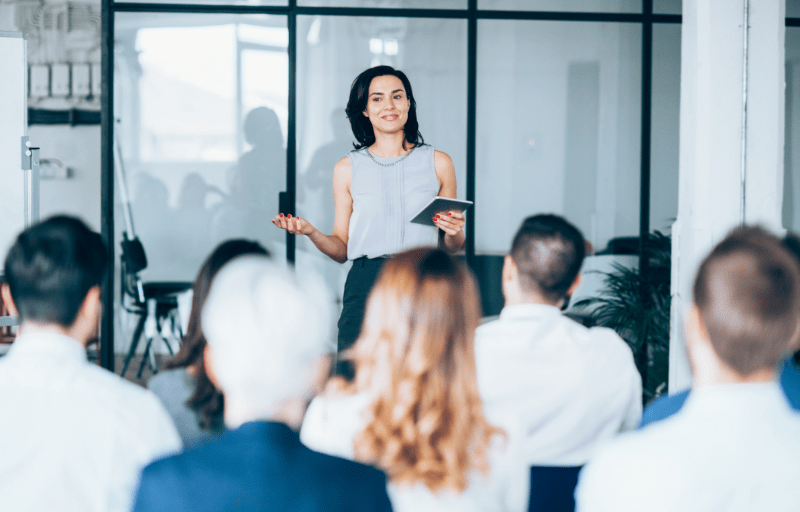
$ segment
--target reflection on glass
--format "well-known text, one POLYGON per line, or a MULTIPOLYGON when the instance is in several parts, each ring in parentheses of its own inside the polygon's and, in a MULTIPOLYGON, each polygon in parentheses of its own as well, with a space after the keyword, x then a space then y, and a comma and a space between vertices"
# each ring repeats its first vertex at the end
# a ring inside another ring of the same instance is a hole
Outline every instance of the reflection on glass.
POLYGON ((435 9, 467 9, 467 0, 437 0, 433 2, 429 0, 298 0, 298 6, 350 7, 398 8, 435 9))
POLYGON ((654 24, 653 29, 651 156, 650 229, 667 232, 677 216, 678 200, 679 149, 680 78, 681 74, 681 24, 654 24))
POLYGON ((603 249, 613 237, 638 236, 640 183, 641 65, 641 26, 637 24, 573 22, 480 20, 478 56, 476 178, 476 253, 505 253, 521 221, 529 215, 547 212, 562 214, 579 227, 596 249, 603 249))
MULTIPOLYGON (((298 16, 297 185, 297 213, 328 235, 332 232, 334 214, 332 188, 333 168, 353 147, 354 138, 344 111, 352 81, 366 68, 386 63, 408 74, 416 99, 420 130, 426 142, 450 155, 456 168, 459 198, 465 199, 466 132, 466 20, 460 20, 317 16, 298 16)), ((323 273, 340 298, 348 267, 334 262, 319 252, 306 237, 298 237, 296 260, 298 268, 314 267, 323 273)))
POLYGON ((786 27, 785 46, 785 59, 786 63, 785 74, 785 118, 784 177, 783 225, 787 229, 796 233, 800 233, 800 116, 797 111, 800 106, 800 27, 786 27))
POLYGON ((682 0, 653 0, 653 13, 658 14, 682 14, 682 0))
POLYGON ((478 0, 478 9, 493 10, 543 11, 570 12, 611 12, 640 13, 642 8, 642 0, 515 0, 478 0))
MULTIPOLYGON (((285 253, 285 238, 268 222, 278 211, 278 192, 285 190, 286 162, 285 150, 288 92, 288 36, 285 17, 259 15, 151 14, 118 13, 115 22, 115 98, 116 135, 120 143, 137 234, 144 244, 149 265, 142 275, 144 280, 192 280, 205 256, 220 242, 237 236, 261 241, 280 259, 285 253)), ((118 221, 116 240, 122 239, 121 206, 118 202, 115 217, 118 221)))

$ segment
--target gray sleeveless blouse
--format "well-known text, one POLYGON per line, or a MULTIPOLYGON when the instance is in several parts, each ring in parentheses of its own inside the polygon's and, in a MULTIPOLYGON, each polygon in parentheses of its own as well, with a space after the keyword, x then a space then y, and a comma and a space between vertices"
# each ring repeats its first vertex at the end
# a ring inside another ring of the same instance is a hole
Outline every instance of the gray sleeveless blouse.
MULTIPOLYGON (((428 144, 416 148, 397 164, 385 167, 375 163, 365 149, 351 151, 348 155, 351 161, 352 173, 350 191, 353 201, 353 209, 350 220, 347 253, 349 261, 364 256, 371 258, 391 255, 413 247, 424 246, 436 246, 438 242, 438 228, 409 223, 413 216, 438 194, 440 186, 434 169, 434 148, 428 144)), ((374 156, 375 160, 384 164, 395 162, 404 157, 386 158, 374 156)))

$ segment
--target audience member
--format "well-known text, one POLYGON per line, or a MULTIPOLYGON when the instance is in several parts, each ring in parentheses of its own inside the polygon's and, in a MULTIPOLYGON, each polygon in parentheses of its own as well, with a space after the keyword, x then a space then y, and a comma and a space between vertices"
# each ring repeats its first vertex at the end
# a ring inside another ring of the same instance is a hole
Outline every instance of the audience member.
MULTIPOLYGON (((586 463, 599 445, 624 430, 634 428, 640 418, 642 407, 641 378, 635 366, 631 350, 615 332, 606 328, 587 328, 561 314, 562 303, 578 286, 586 245, 579 229, 557 215, 535 215, 525 220, 514 238, 510 254, 506 255, 502 275, 502 286, 505 304, 498 320, 487 323, 478 328, 476 336, 476 357, 480 392, 486 404, 502 404, 516 410, 526 435, 523 448, 524 460, 531 466, 579 467, 586 463)), ((576 469, 572 474, 573 483, 577 477, 576 469)))
POLYGON ((238 239, 224 242, 215 249, 203 263, 193 284, 192 306, 186 332, 179 351, 166 365, 167 370, 159 373, 148 382, 148 387, 161 399, 172 418, 185 445, 192 445, 205 440, 219 433, 223 426, 223 414, 224 400, 222 394, 209 379, 205 371, 203 357, 206 341, 201 326, 200 318, 213 278, 224 265, 236 257, 249 254, 268 255, 268 251, 257 242, 238 239))
MULTIPOLYGON (((640 424, 640 429, 652 423, 665 419, 678 412, 684 405, 691 391, 687 389, 671 395, 659 398, 653 402, 645 409, 640 424)), ((791 406, 796 410, 800 411, 800 351, 797 351, 793 356, 787 357, 781 366, 779 381, 782 389, 791 406)), ((790 233, 783 240, 784 245, 800 263, 800 237, 790 233)))
POLYGON ((0 451, 0 511, 45 510, 90 512, 129 511, 140 469, 152 460, 180 449, 180 439, 167 413, 153 394, 87 361, 85 345, 94 338, 101 314, 101 289, 108 267, 107 251, 100 237, 78 219, 58 215, 35 225, 20 234, 8 253, 4 268, 3 300, 21 320, 18 336, 6 356, 0 359, 0 408, 3 412, 0 430, 3 447, 0 451))
POLYGON ((338 379, 331 382, 327 393, 311 402, 301 433, 301 440, 312 449, 380 466, 390 477, 389 493, 394 509, 401 512, 444 511, 526 511, 528 495, 527 469, 515 443, 522 435, 511 427, 504 433, 489 422, 512 424, 501 411, 484 409, 475 380, 474 335, 481 314, 474 278, 465 266, 442 250, 414 249, 392 257, 384 266, 368 301, 362 333, 351 351, 356 371, 352 384, 338 379))
POLYGON ((154 463, 144 470, 134 511, 330 511, 391 511, 384 474, 374 468, 311 451, 300 443, 297 433, 316 378, 327 376, 327 366, 320 364, 320 356, 333 349, 331 335, 331 302, 323 291, 325 285, 309 276, 301 280, 263 256, 248 255, 237 258, 222 269, 214 279, 202 313, 202 327, 207 340, 204 362, 209 378, 225 395, 224 419, 228 429, 215 440, 154 463))
POLYGON ((579 511, 717 511, 797 511, 795 488, 800 477, 800 415, 791 409, 775 380, 776 366, 785 353, 797 349, 800 330, 800 267, 778 239, 760 228, 742 227, 728 235, 701 264, 693 288, 694 302, 685 319, 686 345, 694 379, 694 389, 682 410, 667 420, 622 437, 603 447, 583 471, 576 495, 579 511))

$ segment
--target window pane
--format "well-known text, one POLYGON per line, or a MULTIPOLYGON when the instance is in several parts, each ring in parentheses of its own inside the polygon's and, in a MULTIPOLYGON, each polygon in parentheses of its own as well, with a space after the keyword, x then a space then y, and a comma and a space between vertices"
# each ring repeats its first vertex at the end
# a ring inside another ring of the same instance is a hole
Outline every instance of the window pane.
POLYGON ((786 67, 785 71, 786 93, 785 106, 785 132, 784 183, 783 224, 785 228, 796 233, 800 232, 800 116, 797 111, 800 106, 800 27, 786 27, 785 50, 786 67))
POLYGON ((653 31, 651 154, 650 229, 667 232, 677 216, 678 200, 679 146, 680 79, 681 71, 681 24, 654 24, 653 31))
POLYGON ((642 0, 516 0, 478 0, 478 9, 497 10, 540 11, 573 12, 610 12, 641 13, 642 0))
MULTIPOLYGON (((800 0, 786 0, 786 17, 800 18, 800 0)), ((787 44, 789 42, 787 38, 787 44)))
POLYGON ((480 20, 479 25, 476 178, 476 253, 507 253, 514 234, 525 217, 537 213, 555 213, 563 215, 578 226, 597 251, 601 250, 615 237, 638 236, 639 224, 641 92, 641 28, 640 24, 572 22, 480 20))
MULTIPOLYGON (((426 142, 450 155, 455 165, 459 198, 465 199, 466 133, 466 20, 315 16, 298 16, 297 185, 298 214, 326 234, 332 233, 334 214, 332 186, 333 169, 337 161, 353 149, 353 135, 344 111, 352 82, 359 73, 372 66, 387 64, 404 71, 410 79, 416 101, 420 130, 426 142)), ((298 237, 296 260, 298 267, 314 267, 322 271, 340 298, 348 266, 338 264, 321 254, 306 237, 298 237)))
POLYGON ((682 0, 653 0, 653 12, 656 14, 682 14, 682 0))
POLYGON ((298 0, 298 6, 350 7, 401 8, 430 9, 467 9, 467 0, 436 0, 434 3, 429 0, 298 0))
POLYGON ((239 5, 262 6, 288 6, 288 0, 111 0, 116 2, 151 3, 182 4, 220 5, 239 5))
MULTIPOLYGON (((220 241, 238 236, 263 242, 279 259, 285 256, 285 236, 268 221, 277 214, 278 192, 285 189, 285 144, 288 115, 288 70, 286 18, 282 16, 118 13, 115 24, 115 117, 119 120, 115 133, 120 143, 136 231, 146 249, 149 266, 141 275, 145 281, 192 280, 204 258, 220 241)), ((118 241, 122 237, 124 214, 119 199, 115 211, 118 241)))

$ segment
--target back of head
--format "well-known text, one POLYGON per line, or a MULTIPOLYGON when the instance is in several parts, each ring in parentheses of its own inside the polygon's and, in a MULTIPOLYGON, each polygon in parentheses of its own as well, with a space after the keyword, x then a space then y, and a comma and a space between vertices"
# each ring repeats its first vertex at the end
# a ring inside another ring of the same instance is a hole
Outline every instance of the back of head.
POLYGON ((259 411, 260 417, 251 419, 267 419, 286 400, 301 397, 309 390, 313 363, 321 355, 331 351, 331 301, 321 280, 313 274, 298 276, 263 256, 241 256, 223 267, 213 281, 202 315, 202 327, 211 350, 214 372, 228 403, 232 399, 247 403, 250 410, 259 411))
POLYGON ((108 257, 105 246, 99 234, 91 230, 79 219, 66 216, 54 216, 32 226, 21 233, 9 251, 4 266, 4 277, 22 321, 46 324, 55 324, 65 327, 71 326, 75 321, 81 306, 88 292, 92 287, 101 285, 108 265, 108 257))
POLYGON ((481 317, 475 280, 466 266, 442 250, 414 249, 395 256, 385 264, 369 298, 362 333, 354 348, 356 367, 356 387, 374 397, 367 426, 355 443, 356 453, 361 460, 374 462, 391 476, 393 482, 422 483, 432 490, 447 489, 461 491, 466 485, 469 470, 486 468, 485 449, 494 430, 485 420, 476 384, 474 354, 474 333, 481 317))
POLYGON ((528 293, 535 293, 554 303, 563 299, 578 275, 586 252, 585 240, 578 229, 562 217, 550 214, 540 214, 526 218, 514 238, 510 254, 519 271, 519 279, 522 290, 528 293))
POLYGON ((260 255, 269 256, 269 252, 258 242, 241 239, 233 239, 223 242, 214 249, 201 266, 195 279, 193 285, 192 305, 185 336, 182 341, 180 349, 173 359, 168 362, 167 367, 172 368, 185 367, 196 363, 201 360, 205 342, 201 327, 201 313, 207 297, 212 281, 221 268, 235 258, 245 255, 260 255))
POLYGON ((735 230, 716 246, 701 264, 694 285, 694 300, 715 352, 720 359, 740 375, 747 376, 759 370, 773 368, 785 353, 796 349, 800 328, 800 266, 777 237, 758 227, 743 227, 735 230))

